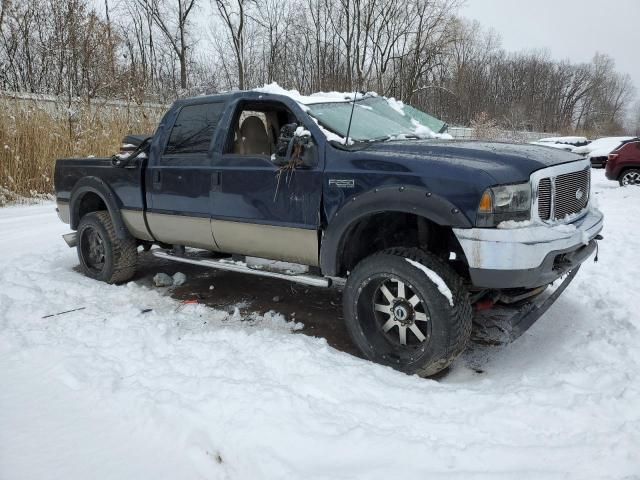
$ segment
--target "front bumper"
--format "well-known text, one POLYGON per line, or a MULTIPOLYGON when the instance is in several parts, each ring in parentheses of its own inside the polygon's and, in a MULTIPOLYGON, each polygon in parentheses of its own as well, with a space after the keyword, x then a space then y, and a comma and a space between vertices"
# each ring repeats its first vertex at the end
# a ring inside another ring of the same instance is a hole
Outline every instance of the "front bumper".
POLYGON ((486 229, 482 228, 462 229, 457 228, 453 230, 467 258, 471 280, 474 286, 482 288, 532 288, 548 284, 579 265, 596 250, 596 237, 603 228, 603 215, 599 210, 591 208, 585 216, 570 224, 546 225, 536 225, 511 229, 486 229))

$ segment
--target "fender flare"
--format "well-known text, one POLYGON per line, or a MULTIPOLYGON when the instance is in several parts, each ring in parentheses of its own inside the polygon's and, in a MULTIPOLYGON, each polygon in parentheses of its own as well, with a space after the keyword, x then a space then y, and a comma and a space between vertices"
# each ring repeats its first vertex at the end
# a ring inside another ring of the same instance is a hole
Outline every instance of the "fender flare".
POLYGON ((111 187, 100 178, 93 176, 88 176, 80 179, 73 188, 70 195, 69 209, 70 213, 70 226, 73 230, 77 229, 80 220, 79 215, 80 207, 83 197, 88 193, 93 193, 100 197, 106 206, 114 225, 117 237, 124 240, 130 234, 124 223, 120 209, 121 203, 111 187))
POLYGON ((366 217, 374 214, 388 212, 398 212, 414 214, 425 218, 441 226, 447 226, 461 228, 472 228, 471 222, 458 208, 446 199, 423 188, 410 186, 394 186, 377 188, 353 197, 328 220, 328 225, 323 234, 320 252, 320 266, 323 274, 329 276, 337 276, 340 271, 341 252, 353 226, 366 217))

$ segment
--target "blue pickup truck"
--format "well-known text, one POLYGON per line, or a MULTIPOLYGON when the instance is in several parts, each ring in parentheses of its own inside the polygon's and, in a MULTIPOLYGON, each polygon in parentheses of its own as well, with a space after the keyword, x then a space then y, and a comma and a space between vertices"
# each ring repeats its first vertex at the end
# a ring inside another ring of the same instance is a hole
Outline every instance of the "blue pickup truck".
POLYGON ((129 152, 109 158, 62 159, 56 162, 55 181, 58 215, 73 231, 64 240, 77 250, 82 271, 90 277, 110 283, 122 283, 133 277, 139 252, 143 249, 163 258, 209 267, 283 279, 314 286, 343 288, 344 318, 351 338, 365 357, 408 373, 431 377, 447 367, 466 347, 476 313, 513 308, 514 332, 522 332, 546 310, 597 246, 604 217, 590 203, 590 163, 580 156, 547 147, 453 140, 443 133, 447 125, 408 105, 373 94, 304 96, 271 88, 178 100, 165 115, 153 137, 133 137, 129 152))

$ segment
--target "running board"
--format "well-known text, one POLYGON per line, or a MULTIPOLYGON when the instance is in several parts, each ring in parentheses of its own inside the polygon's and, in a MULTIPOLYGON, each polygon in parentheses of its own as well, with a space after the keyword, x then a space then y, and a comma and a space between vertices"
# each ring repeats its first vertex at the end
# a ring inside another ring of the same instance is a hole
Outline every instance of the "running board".
POLYGON ((221 260, 210 259, 202 258, 204 259, 183 256, 179 256, 157 249, 152 251, 154 256, 162 259, 190 264, 227 271, 250 274, 260 276, 279 279, 310 286, 319 287, 329 287, 331 284, 331 280, 325 277, 308 274, 289 274, 257 269, 248 267, 245 263, 221 259, 221 260))

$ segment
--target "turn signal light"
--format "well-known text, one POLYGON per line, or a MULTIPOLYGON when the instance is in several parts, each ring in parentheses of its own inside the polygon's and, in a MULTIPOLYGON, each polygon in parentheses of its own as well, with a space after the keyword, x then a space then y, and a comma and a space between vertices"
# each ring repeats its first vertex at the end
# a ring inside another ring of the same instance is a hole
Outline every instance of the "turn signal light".
POLYGON ((491 192, 487 190, 484 193, 480 200, 479 207, 478 211, 481 213, 491 213, 493 210, 493 204, 491 192))

